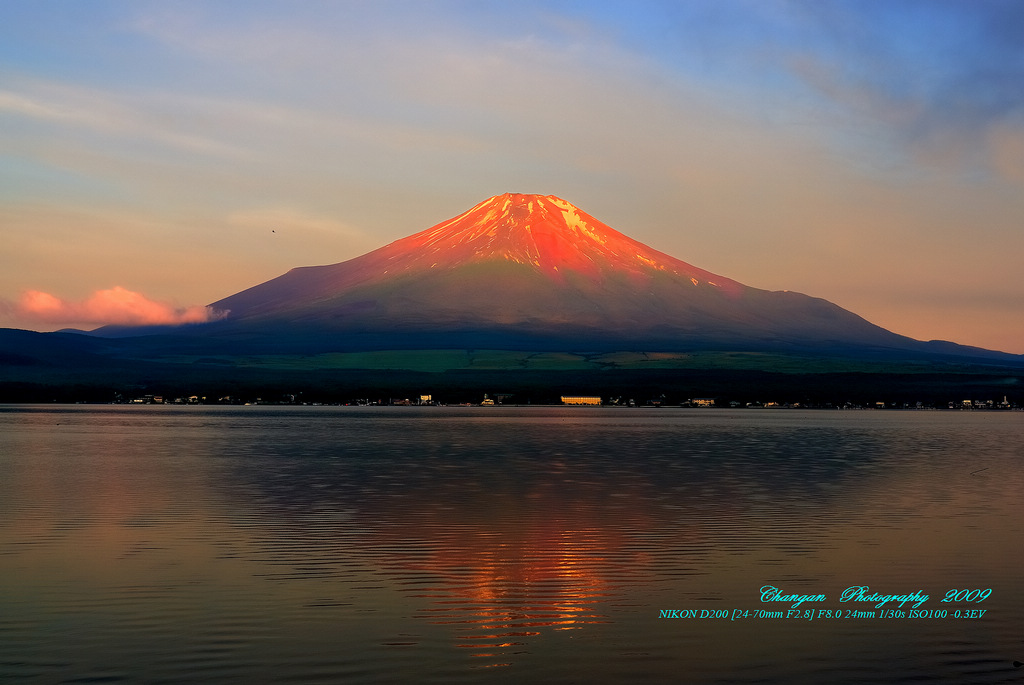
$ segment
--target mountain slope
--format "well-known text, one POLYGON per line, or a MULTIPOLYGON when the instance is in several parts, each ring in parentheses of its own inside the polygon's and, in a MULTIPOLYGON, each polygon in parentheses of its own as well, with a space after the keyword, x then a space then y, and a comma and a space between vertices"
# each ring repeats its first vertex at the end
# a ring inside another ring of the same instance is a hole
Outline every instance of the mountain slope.
POLYGON ((507 194, 488 199, 461 215, 359 257, 338 264, 300 268, 210 305, 230 314, 209 328, 220 333, 242 332, 311 333, 450 336, 453 346, 467 333, 591 343, 596 336, 610 344, 658 343, 677 347, 807 345, 913 347, 916 341, 891 333, 827 301, 796 293, 759 290, 704 270, 653 249, 609 227, 569 203, 554 196, 507 194))

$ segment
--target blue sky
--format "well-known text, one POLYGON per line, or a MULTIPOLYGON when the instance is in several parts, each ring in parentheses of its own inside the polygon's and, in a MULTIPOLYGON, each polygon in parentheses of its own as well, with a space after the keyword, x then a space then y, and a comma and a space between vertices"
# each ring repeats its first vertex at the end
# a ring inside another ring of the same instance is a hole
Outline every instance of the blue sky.
POLYGON ((74 304, 116 287, 180 308, 209 303, 298 266, 342 261, 455 215, 485 198, 508 191, 557 194, 626 234, 688 262, 759 288, 796 290, 825 298, 899 333, 1024 353, 1024 285, 1016 274, 1024 240, 1024 2, 973 0, 566 2, 32 2, 0 2, 0 325, 43 330, 77 323, 34 319, 17 303, 31 290, 74 304))

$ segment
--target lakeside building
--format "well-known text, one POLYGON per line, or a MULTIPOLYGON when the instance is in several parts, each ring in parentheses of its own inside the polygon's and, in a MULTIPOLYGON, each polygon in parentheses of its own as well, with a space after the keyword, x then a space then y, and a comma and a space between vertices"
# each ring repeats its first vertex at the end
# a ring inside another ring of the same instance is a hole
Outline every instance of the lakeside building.
POLYGON ((562 405, 579 405, 598 406, 602 404, 601 397, 595 396, 561 396, 562 405))

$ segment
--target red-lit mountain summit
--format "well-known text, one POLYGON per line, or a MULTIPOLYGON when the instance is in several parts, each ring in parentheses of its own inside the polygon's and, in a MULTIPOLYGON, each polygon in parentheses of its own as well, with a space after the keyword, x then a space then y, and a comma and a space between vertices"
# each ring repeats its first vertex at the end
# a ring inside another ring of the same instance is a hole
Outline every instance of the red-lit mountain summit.
POLYGON ((555 345, 570 349, 618 347, 676 349, 702 347, 747 348, 816 345, 903 347, 916 342, 885 330, 825 300, 791 292, 772 292, 750 287, 683 262, 621 234, 561 198, 529 194, 505 194, 491 198, 449 220, 354 259, 332 265, 300 268, 210 305, 229 314, 212 327, 221 332, 313 336, 321 347, 331 341, 344 349, 363 341, 378 347, 429 347, 555 345))

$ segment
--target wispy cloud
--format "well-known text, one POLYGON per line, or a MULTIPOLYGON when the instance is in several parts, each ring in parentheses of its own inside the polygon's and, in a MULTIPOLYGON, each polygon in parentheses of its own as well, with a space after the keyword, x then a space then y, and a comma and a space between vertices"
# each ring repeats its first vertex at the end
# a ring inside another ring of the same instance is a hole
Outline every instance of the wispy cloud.
POLYGON ((123 325, 130 326, 153 325, 170 325, 208 322, 226 316, 227 312, 217 312, 209 307, 201 306, 178 307, 170 303, 152 300, 141 294, 118 286, 113 288, 97 291, 82 301, 68 301, 42 291, 31 290, 24 292, 19 301, 9 308, 14 315, 22 319, 53 324, 80 325, 123 325))
POLYGON ((24 78, 8 79, 9 86, 0 90, 0 114, 63 127, 83 130, 120 140, 130 140, 154 143, 193 154, 233 157, 245 156, 244 150, 226 143, 223 139, 209 135, 210 130, 196 130, 195 119, 180 107, 167 107, 174 100, 169 95, 157 93, 126 93, 114 90, 76 86, 50 80, 24 78))
POLYGON ((820 3, 805 4, 799 34, 807 38, 801 42, 793 41, 779 48, 781 64, 824 103, 831 103, 827 115, 842 123, 855 145, 876 147, 882 158, 902 157, 902 164, 974 177, 981 171, 1014 183, 1020 183, 1012 164, 1008 170, 1004 151, 991 144, 994 138, 1024 136, 1024 65, 1019 47, 1024 36, 1024 4, 1011 2, 963 3, 907 2, 877 3, 869 15, 850 6, 820 3), (820 36, 829 36, 829 43, 821 43, 820 36))
POLYGON ((244 229, 257 229, 268 231, 294 232, 317 235, 323 241, 327 235, 336 240, 340 238, 372 246, 360 231, 344 223, 330 217, 320 216, 289 208, 274 207, 236 211, 229 214, 225 220, 228 225, 244 229))

